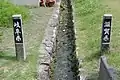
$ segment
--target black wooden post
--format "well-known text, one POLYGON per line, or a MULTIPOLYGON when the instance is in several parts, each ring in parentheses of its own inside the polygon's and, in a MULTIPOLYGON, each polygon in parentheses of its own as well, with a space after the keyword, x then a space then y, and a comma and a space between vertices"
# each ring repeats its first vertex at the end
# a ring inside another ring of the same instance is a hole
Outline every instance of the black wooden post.
POLYGON ((11 16, 13 17, 13 24, 14 38, 15 44, 16 54, 16 58, 19 60, 25 60, 26 58, 25 50, 24 43, 23 35, 22 22, 22 16, 20 15, 15 15, 11 16))
POLYGON ((101 44, 101 51, 105 51, 109 49, 110 39, 111 32, 111 28, 112 16, 111 14, 104 14, 103 19, 102 31, 101 44))

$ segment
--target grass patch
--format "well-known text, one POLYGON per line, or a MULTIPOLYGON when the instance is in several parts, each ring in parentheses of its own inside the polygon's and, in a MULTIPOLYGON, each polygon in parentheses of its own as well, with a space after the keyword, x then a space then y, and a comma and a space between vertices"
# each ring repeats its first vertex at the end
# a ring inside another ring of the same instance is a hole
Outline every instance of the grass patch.
POLYGON ((10 51, 1 51, 0 54, 0 80, 4 80, 2 79, 7 80, 37 80, 37 65, 38 67, 37 63, 39 52, 38 53, 39 47, 39 43, 35 43, 33 49, 29 50, 30 54, 28 55, 27 56, 27 60, 23 62, 24 61, 17 61, 16 58, 15 53, 10 51))
POLYGON ((12 15, 17 14, 21 14, 23 19, 24 22, 28 17, 29 16, 28 11, 29 13, 28 9, 21 6, 15 5, 5 0, 0 0, 0 27, 12 27, 12 15))
POLYGON ((76 42, 77 44, 78 50, 77 48, 78 53, 78 57, 83 60, 83 62, 82 67, 86 70, 85 73, 88 74, 93 72, 94 71, 98 71, 99 58, 100 54, 101 38, 101 32, 103 15, 108 13, 113 15, 112 31, 111 40, 110 49, 110 53, 104 54, 107 56, 109 64, 116 68, 119 72, 120 68, 120 63, 119 65, 120 57, 120 39, 119 35, 120 37, 119 31, 120 31, 119 27, 120 23, 120 13, 119 9, 120 5, 118 4, 120 1, 118 0, 112 1, 114 0, 74 0, 75 16, 75 24, 77 32, 76 34, 77 38, 76 42))
POLYGON ((32 55, 26 56, 29 58, 24 62, 20 62, 16 61, 16 60, 15 56, 11 56, 7 54, 4 53, 4 55, 0 56, 1 63, 5 63, 6 64, 2 64, 5 66, 0 66, 0 79, 3 80, 1 79, 8 80, 35 80, 37 76, 36 73, 37 75, 36 68, 33 66, 37 65, 37 62, 36 62, 38 58, 35 56, 39 54, 32 55))

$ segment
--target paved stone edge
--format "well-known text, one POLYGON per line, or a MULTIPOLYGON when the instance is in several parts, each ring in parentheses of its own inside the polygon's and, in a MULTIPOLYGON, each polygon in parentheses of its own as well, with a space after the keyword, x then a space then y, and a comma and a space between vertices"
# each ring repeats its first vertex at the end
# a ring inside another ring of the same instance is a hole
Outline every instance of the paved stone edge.
POLYGON ((55 59, 54 57, 55 61, 54 59, 53 79, 51 80, 79 80, 78 77, 78 72, 79 74, 78 67, 79 63, 77 58, 76 55, 76 46, 75 42, 76 38, 75 37, 75 33, 74 28, 75 28, 74 24, 73 15, 73 10, 71 2, 71 0, 64 0, 62 1, 61 2, 60 6, 59 21, 59 25, 57 29, 56 44, 55 59))
POLYGON ((56 38, 56 30, 58 25, 58 21, 59 11, 60 2, 56 3, 57 7, 56 5, 53 11, 53 13, 48 23, 48 25, 45 31, 45 36, 43 40, 41 46, 40 44, 40 48, 39 53, 40 53, 38 63, 38 67, 37 70, 38 68, 37 72, 38 70, 38 75, 37 80, 50 80, 50 74, 49 73, 50 69, 50 65, 52 58, 52 54, 54 51, 54 45, 56 38))

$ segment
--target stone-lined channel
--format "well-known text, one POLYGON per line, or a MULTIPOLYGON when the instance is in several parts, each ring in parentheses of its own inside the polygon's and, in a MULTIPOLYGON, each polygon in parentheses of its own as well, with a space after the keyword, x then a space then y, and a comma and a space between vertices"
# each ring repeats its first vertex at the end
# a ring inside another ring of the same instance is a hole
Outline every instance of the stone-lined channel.
POLYGON ((72 7, 71 0, 62 0, 60 6, 59 21, 59 26, 57 27, 56 38, 56 49, 54 55, 55 53, 54 65, 55 69, 54 67, 54 72, 53 72, 54 74, 53 79, 56 80, 78 80, 78 67, 79 63, 77 58, 76 56, 76 52, 75 37, 74 27, 72 7))

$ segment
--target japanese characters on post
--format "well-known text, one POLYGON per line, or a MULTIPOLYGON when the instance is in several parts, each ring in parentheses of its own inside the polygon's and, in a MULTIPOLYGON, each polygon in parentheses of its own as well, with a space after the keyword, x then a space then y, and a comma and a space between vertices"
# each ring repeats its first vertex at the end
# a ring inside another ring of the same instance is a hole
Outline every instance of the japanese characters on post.
POLYGON ((104 49, 108 49, 109 47, 110 42, 111 28, 112 15, 110 14, 104 14, 103 21, 102 32, 101 45, 102 43, 101 48, 104 49))
POLYGON ((23 43, 22 28, 22 20, 19 18, 15 18, 14 16, 13 20, 13 24, 14 28, 13 26, 14 30, 14 37, 15 43, 23 43))
POLYGON ((13 24, 14 38, 15 44, 16 54, 16 58, 19 60, 25 60, 26 58, 25 49, 24 44, 23 35, 22 22, 22 16, 20 15, 15 15, 11 16, 13 17, 13 24))

